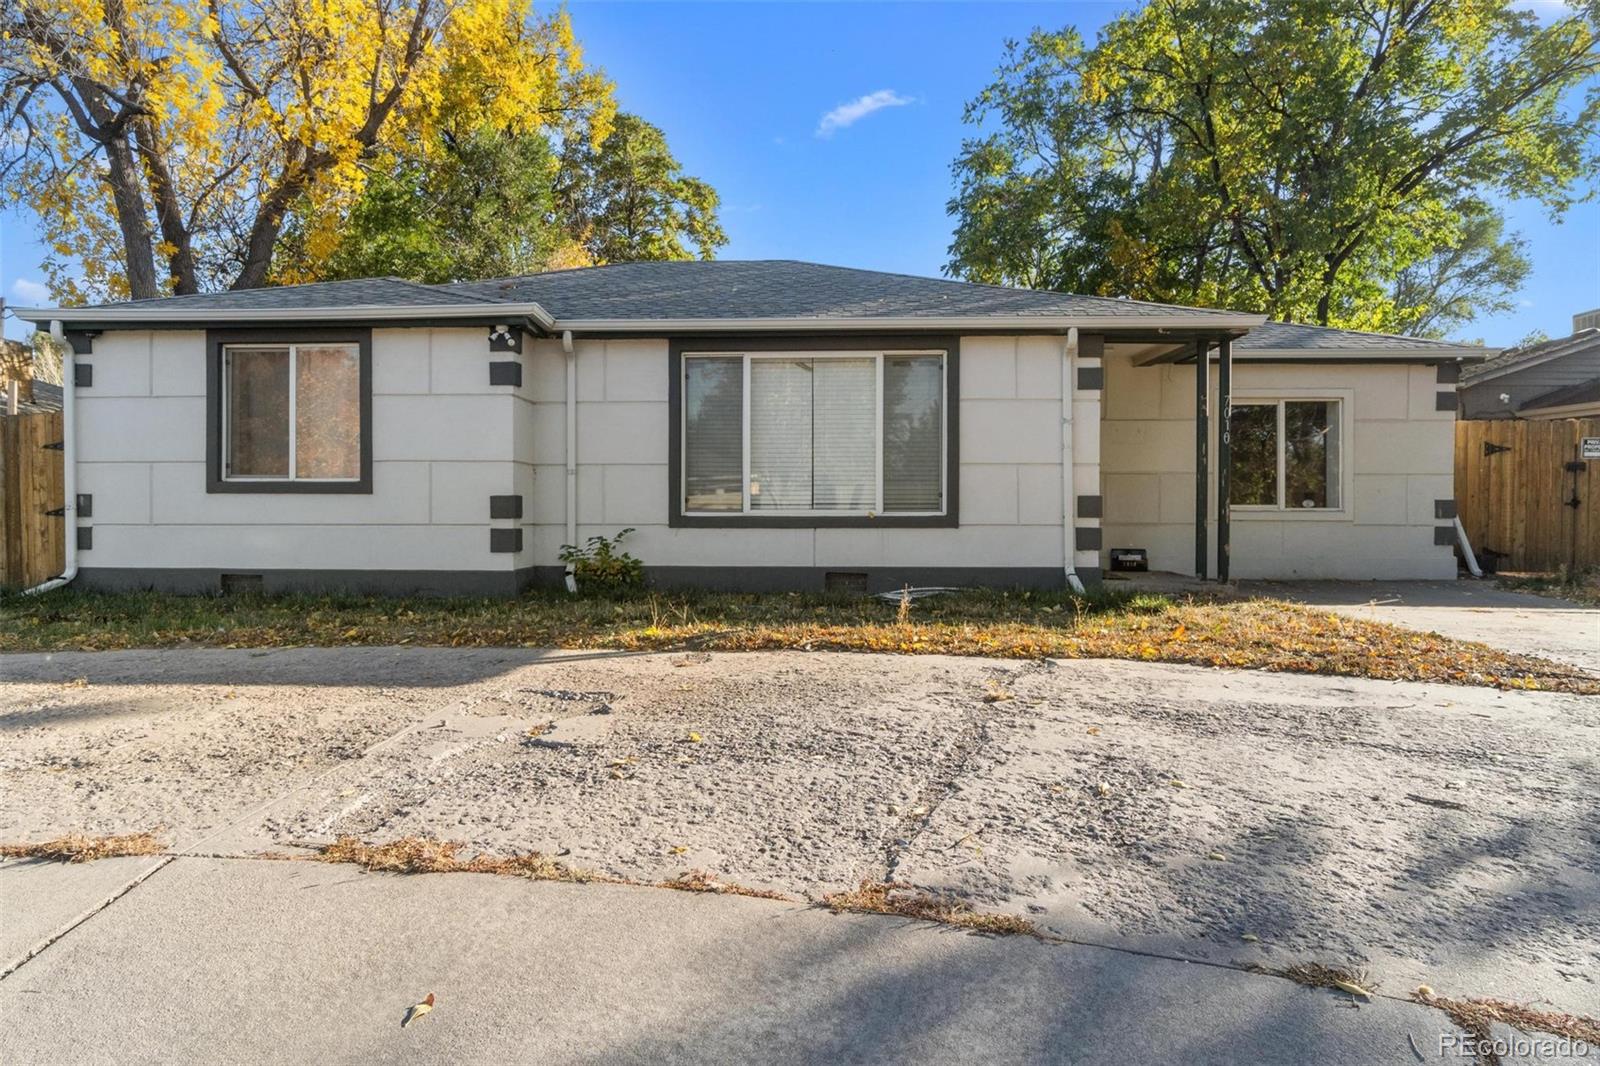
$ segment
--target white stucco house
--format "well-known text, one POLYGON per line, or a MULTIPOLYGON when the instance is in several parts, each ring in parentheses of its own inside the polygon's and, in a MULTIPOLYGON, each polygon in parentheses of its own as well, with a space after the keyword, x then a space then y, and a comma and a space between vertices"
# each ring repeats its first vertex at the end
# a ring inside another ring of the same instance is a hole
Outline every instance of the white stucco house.
POLYGON ((1462 364, 1490 354, 1474 346, 1271 323, 1259 315, 986 286, 786 261, 625 264, 443 286, 374 279, 16 313, 69 341, 74 365, 68 380, 69 569, 88 587, 186 590, 336 588, 495 594, 561 578, 560 546, 632 527, 627 544, 655 583, 743 588, 894 588, 905 582, 1057 585, 1098 580, 1114 549, 1144 549, 1150 568, 1237 578, 1453 578, 1452 461, 1455 385, 1462 364))

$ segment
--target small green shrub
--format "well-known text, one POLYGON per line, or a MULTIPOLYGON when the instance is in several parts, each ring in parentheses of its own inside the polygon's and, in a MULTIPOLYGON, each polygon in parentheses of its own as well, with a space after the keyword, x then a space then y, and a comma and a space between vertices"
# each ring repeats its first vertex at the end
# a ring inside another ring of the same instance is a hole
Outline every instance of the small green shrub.
POLYGON ((620 549, 621 541, 636 530, 630 527, 622 530, 613 537, 598 535, 590 537, 585 546, 562 545, 559 556, 562 561, 572 566, 580 590, 587 588, 605 591, 633 589, 643 585, 643 564, 639 559, 620 549))

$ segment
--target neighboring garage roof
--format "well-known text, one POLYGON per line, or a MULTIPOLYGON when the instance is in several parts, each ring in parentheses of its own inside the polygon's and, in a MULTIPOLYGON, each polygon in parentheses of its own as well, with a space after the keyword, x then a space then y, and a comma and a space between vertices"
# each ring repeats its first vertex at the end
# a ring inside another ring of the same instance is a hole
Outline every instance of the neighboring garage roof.
MULTIPOLYGON (((19 401, 18 408, 19 414, 47 413, 63 410, 62 386, 34 380, 31 384, 31 397, 26 395, 27 387, 21 390, 23 394, 19 401)), ((4 390, 0 388, 0 417, 5 417, 7 413, 4 397, 4 390)))
POLYGON ((1587 381, 1555 389, 1537 396, 1521 404, 1519 410, 1524 411, 1534 411, 1600 403, 1600 376, 1587 381))
POLYGON ((324 283, 128 302, 79 309, 45 308, 17 309, 19 317, 39 324, 59 319, 69 328, 155 323, 218 323, 256 321, 365 321, 528 317, 544 329, 603 331, 849 328, 1110 328, 1151 326, 1168 329, 1242 331, 1262 322, 1261 315, 985 285, 783 260, 625 263, 479 282, 429 286, 393 278, 324 283))
POLYGON ((1580 353, 1593 347, 1600 359, 1600 329, 1587 328, 1565 337, 1507 350, 1493 358, 1462 374, 1462 384, 1475 384, 1560 358, 1580 353))
POLYGON ((1309 358, 1344 356, 1407 358, 1480 359, 1494 351, 1479 345, 1397 335, 1364 332, 1296 323, 1266 322, 1233 343, 1234 353, 1244 357, 1278 356, 1309 358))

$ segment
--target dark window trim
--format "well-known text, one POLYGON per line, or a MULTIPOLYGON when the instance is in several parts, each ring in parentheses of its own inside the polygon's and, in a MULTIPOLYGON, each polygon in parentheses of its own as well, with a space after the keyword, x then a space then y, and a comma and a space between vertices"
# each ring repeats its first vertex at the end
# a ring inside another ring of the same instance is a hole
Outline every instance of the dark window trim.
POLYGON ((211 329, 206 332, 206 433, 207 493, 303 494, 371 494, 373 457, 372 440, 372 346, 370 329, 290 328, 262 329, 211 329), (314 344, 319 343, 357 344, 359 353, 360 438, 360 477, 354 481, 230 481, 223 478, 222 405, 222 354, 224 345, 257 344, 314 344))
POLYGON ((669 339, 668 379, 669 413, 668 464, 669 528, 951 528, 959 526, 959 446, 960 356, 959 337, 947 334, 911 334, 839 333, 835 334, 782 337, 768 335, 739 337, 721 335, 673 337, 669 339), (697 354, 775 351, 830 351, 859 349, 892 352, 902 350, 945 352, 946 509, 942 515, 813 516, 729 515, 684 514, 682 504, 682 360, 685 352, 697 354))

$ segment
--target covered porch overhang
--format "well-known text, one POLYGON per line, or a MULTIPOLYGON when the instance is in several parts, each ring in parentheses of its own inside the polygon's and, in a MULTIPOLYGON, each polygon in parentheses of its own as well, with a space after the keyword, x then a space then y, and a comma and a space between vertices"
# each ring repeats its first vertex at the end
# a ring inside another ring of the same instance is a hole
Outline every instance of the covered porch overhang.
POLYGON ((1106 332, 1103 341, 1107 354, 1125 354, 1137 368, 1189 363, 1195 367, 1195 468, 1194 573, 1203 581, 1207 576, 1210 551, 1208 526, 1213 519, 1209 490, 1212 461, 1209 444, 1211 417, 1217 417, 1216 480, 1216 580, 1224 583, 1230 579, 1230 516, 1227 502, 1230 496, 1232 465, 1230 430, 1234 341, 1248 332, 1244 329, 1197 329, 1106 332), (1210 370, 1213 354, 1218 368, 1218 385, 1214 397, 1210 385, 1210 370))

